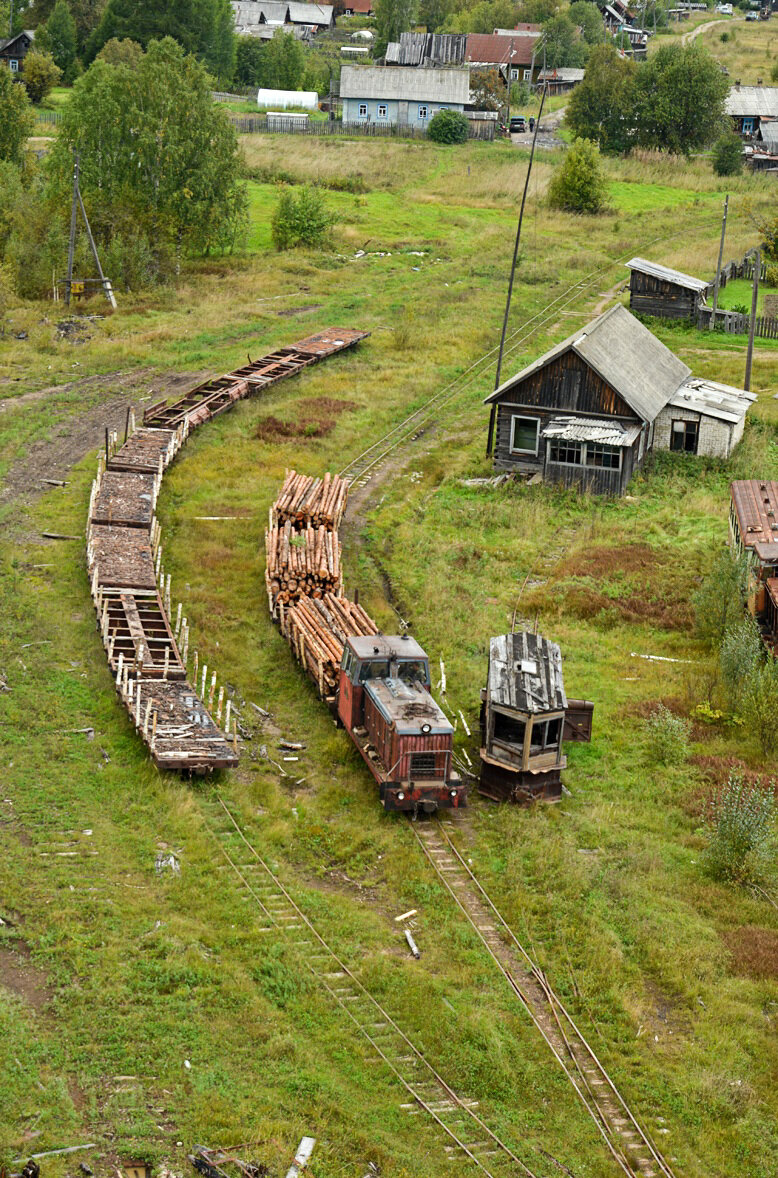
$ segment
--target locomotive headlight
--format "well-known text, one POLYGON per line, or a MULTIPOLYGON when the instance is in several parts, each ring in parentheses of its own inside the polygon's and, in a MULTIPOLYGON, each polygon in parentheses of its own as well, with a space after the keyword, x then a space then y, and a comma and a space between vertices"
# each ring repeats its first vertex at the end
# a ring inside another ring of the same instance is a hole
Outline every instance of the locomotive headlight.
POLYGON ((400 791, 397 795, 397 800, 399 801, 403 801, 405 797, 404 792, 400 791))
POLYGON ((421 731, 427 735, 431 730, 431 726, 428 722, 421 725, 421 731))
POLYGON ((455 797, 457 796, 457 792, 455 789, 451 789, 450 792, 451 797, 455 797))

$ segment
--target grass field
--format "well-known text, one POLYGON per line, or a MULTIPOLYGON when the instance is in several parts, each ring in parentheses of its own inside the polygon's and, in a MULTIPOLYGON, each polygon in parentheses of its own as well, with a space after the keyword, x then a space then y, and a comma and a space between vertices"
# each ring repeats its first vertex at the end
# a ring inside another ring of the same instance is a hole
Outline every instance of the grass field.
MULTIPOLYGON (((423 143, 305 142, 247 136, 252 230, 240 256, 191 263, 178 290, 120 294, 117 314, 86 323, 84 343, 59 337, 51 304, 12 306, 0 359, 0 460, 5 477, 0 545, 0 757, 0 918, 0 1141, 13 1155, 96 1141, 99 1173, 135 1155, 186 1173, 192 1143, 238 1144, 279 1175, 303 1132, 319 1138, 311 1170, 319 1178, 363 1175, 372 1161, 384 1178, 427 1178, 452 1172, 425 1126, 400 1108, 406 1097, 357 1042, 287 944, 260 939, 207 831, 205 803, 217 785, 308 913, 441 1070, 541 1175, 561 1172, 536 1151, 543 1147, 579 1178, 605 1178, 614 1171, 567 1085, 424 865, 403 822, 380 812, 370 778, 301 675, 267 616, 260 549, 267 508, 286 468, 333 470, 496 344, 526 156, 503 143, 450 150, 423 143), (103 415, 155 399, 172 375, 225 370, 265 350, 337 322, 373 332, 366 344, 234 409, 196 434, 167 476, 159 508, 175 600, 184 599, 199 657, 221 673, 252 735, 239 770, 217 782, 185 782, 152 769, 117 705, 92 617, 81 540, 43 541, 41 531, 81 536, 103 415), (321 178, 339 218, 332 250, 277 255, 267 229, 279 181, 321 178), (281 778, 259 751, 281 736, 304 741, 299 787, 281 778), (409 960, 394 915, 417 907, 422 961, 409 960), (181 875, 154 871, 158 852, 179 854, 181 875), (262 726, 249 700, 272 711, 276 728, 262 726)), ((752 386, 760 395, 744 443, 730 464, 664 456, 612 504, 546 488, 467 488, 461 479, 490 472, 484 452, 488 376, 467 386, 378 485, 367 517, 344 534, 346 577, 387 633, 402 615, 433 658, 446 660, 450 699, 475 729, 489 635, 505 631, 527 572, 542 583, 523 593, 518 611, 563 645, 567 691, 596 701, 594 742, 570 749, 565 803, 535 810, 498 809, 474 799, 466 851, 683 1177, 769 1178, 777 1145, 773 1047, 778 999, 778 913, 762 898, 715 884, 703 871, 702 803, 733 758, 770 775, 750 734, 728 723, 696 724, 691 759, 671 769, 656 764, 643 719, 657 699, 686 712, 716 693, 715 661, 691 634, 690 595, 726 535, 727 480, 752 473, 777 478, 778 345, 758 341, 752 386), (658 664, 632 655, 660 655, 686 661, 658 664)), ((531 339, 512 334, 505 366, 515 370, 619 296, 633 253, 703 276, 714 272, 723 192, 705 162, 609 161, 612 213, 597 219, 552 214, 541 199, 558 157, 544 154, 530 191, 510 332, 559 298, 531 339)), ((660 325, 659 334, 699 374, 741 383, 744 341, 660 325)), ((772 207, 773 185, 739 177, 729 186, 731 256, 756 243, 752 218, 772 207)), ((72 1174, 72 1159, 49 1159, 45 1178, 72 1174)))
POLYGON ((736 22, 729 21, 722 28, 717 25, 699 34, 700 41, 722 65, 727 67, 733 84, 739 81, 744 85, 751 86, 762 83, 766 86, 775 85, 771 78, 771 72, 778 58, 778 25, 774 19, 764 22, 747 23, 741 19, 736 22))

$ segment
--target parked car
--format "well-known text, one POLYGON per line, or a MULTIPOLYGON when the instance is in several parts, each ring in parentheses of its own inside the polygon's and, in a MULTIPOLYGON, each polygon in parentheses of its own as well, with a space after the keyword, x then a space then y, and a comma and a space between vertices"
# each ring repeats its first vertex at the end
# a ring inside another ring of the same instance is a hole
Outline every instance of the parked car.
POLYGON ((520 115, 518 116, 514 116, 510 118, 509 129, 511 133, 526 133, 526 121, 525 116, 520 115))
POLYGON ((749 22, 754 21, 759 21, 759 14, 755 11, 750 11, 746 13, 745 21, 749 22))

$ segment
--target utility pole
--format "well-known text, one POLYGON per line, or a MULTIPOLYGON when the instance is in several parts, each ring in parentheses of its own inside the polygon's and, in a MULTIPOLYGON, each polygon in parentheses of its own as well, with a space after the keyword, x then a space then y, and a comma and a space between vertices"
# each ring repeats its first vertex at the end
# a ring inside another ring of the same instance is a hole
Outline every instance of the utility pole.
POLYGON ((717 309, 722 262, 727 218, 728 202, 728 194, 726 194, 725 201, 717 268, 716 273, 714 287, 714 297, 712 314, 709 323, 709 330, 713 330, 715 323, 715 318, 717 309))
MULTIPOLYGON (((536 145, 548 83, 544 81, 540 107, 533 136, 530 156, 521 203, 514 248, 506 303, 499 348, 494 390, 499 389, 502 364, 515 272, 517 263, 523 217, 536 145)), ((490 457, 492 450, 497 407, 496 402, 492 402, 491 407, 486 454, 490 457)))
POLYGON ((755 327, 761 264, 761 254, 757 248, 754 252, 754 266, 752 294, 751 312, 744 384, 744 389, 750 392, 750 387, 755 327))
POLYGON ((81 195, 80 188, 77 187, 77 194, 79 207, 83 218, 89 243, 101 285, 113 309, 117 310, 117 305, 110 280, 106 278, 103 272, 98 253, 81 195))
POLYGON ((71 299, 73 268, 75 243, 77 210, 77 203, 79 195, 78 179, 79 173, 79 154, 75 153, 74 161, 73 184, 71 215, 70 225, 65 295, 65 303, 69 307, 71 299))

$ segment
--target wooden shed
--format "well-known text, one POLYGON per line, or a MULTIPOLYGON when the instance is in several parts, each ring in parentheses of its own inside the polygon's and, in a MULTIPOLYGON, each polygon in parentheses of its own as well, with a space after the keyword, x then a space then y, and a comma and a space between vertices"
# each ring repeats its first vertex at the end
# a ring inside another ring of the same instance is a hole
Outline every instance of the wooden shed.
POLYGON ((636 257, 625 264, 631 270, 630 283, 630 310, 647 315, 670 318, 694 318, 699 302, 704 299, 710 287, 708 282, 661 265, 636 257))
POLYGON ((561 773, 567 763, 561 749, 564 740, 590 740, 593 705, 589 701, 567 700, 563 684, 561 653, 558 645, 532 632, 523 631, 491 638, 487 684, 481 695, 481 768, 479 792, 495 801, 525 802, 539 799, 556 800, 562 795, 561 773))
POLYGON ((487 451, 494 449, 494 468, 540 475, 545 480, 611 495, 623 495, 633 471, 639 467, 652 443, 654 420, 692 371, 624 307, 618 304, 505 382, 485 400, 492 408, 487 451))

